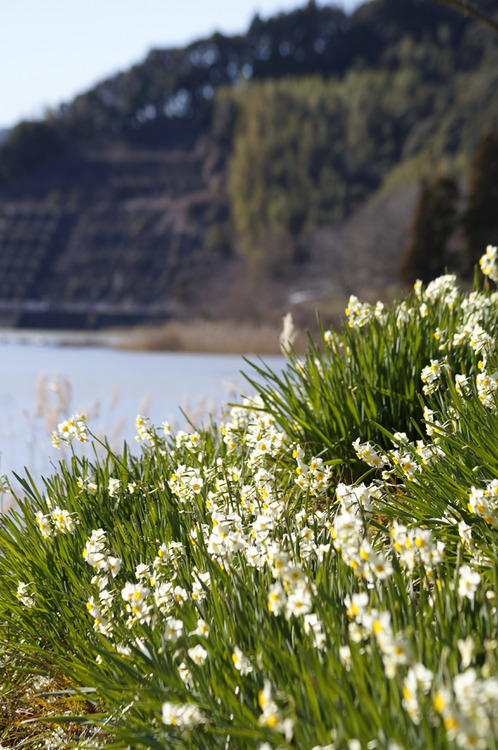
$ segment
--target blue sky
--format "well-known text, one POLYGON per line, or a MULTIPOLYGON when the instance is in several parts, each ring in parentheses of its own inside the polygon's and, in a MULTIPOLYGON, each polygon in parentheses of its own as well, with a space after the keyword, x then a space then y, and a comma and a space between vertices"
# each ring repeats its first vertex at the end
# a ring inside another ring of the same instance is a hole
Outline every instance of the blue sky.
MULTIPOLYGON (((152 47, 180 46, 218 31, 228 34, 245 32, 256 12, 264 18, 305 5, 307 0, 83 0, 0 0, 0 128, 12 126, 21 119, 42 116, 47 107, 54 107, 91 87, 95 83, 142 60, 152 47)), ((334 3, 348 12, 360 4, 360 0, 338 0, 334 3)), ((318 5, 328 4, 319 0, 318 5)))

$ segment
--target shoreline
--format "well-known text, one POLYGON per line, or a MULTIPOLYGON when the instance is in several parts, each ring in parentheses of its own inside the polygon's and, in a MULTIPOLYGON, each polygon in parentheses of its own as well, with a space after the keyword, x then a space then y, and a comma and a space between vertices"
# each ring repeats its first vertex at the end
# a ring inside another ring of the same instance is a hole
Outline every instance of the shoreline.
MULTIPOLYGON (((191 320, 174 320, 155 326, 139 326, 128 328, 105 329, 96 331, 63 329, 7 328, 0 328, 0 345, 52 346, 63 347, 99 347, 126 351, 149 352, 172 352, 201 354, 262 355, 281 355, 279 340, 283 324, 268 324, 241 323, 224 320, 212 321, 201 319, 191 320)), ((302 333, 296 342, 299 349, 299 338, 305 341, 302 333)))
POLYGON ((112 329, 97 331, 62 329, 13 328, 0 328, 0 344, 25 344, 31 346, 48 346, 105 347, 112 348, 116 346, 123 333, 112 329))

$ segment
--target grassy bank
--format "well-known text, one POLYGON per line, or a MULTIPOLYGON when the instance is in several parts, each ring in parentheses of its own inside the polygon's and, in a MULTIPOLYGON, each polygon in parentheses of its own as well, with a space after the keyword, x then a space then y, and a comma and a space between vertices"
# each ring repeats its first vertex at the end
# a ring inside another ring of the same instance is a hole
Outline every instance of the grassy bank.
POLYGON ((498 643, 496 530, 498 526, 498 358, 495 346, 498 329, 498 301, 488 282, 497 279, 496 249, 490 248, 481 266, 487 277, 483 288, 463 294, 452 276, 443 276, 387 309, 351 298, 343 331, 326 330, 302 357, 288 349, 284 373, 254 367, 256 398, 232 408, 222 420, 173 434, 167 424, 153 426, 146 417, 138 417, 136 437, 143 449, 139 457, 106 449, 103 459, 81 459, 71 453, 74 441, 98 441, 82 414, 60 424, 54 438, 70 462, 38 487, 26 477, 19 512, 0 521, 0 636, 4 675, 0 721, 0 743, 8 747, 80 747, 293 750, 437 750, 455 748, 495 748, 498 740, 498 643))

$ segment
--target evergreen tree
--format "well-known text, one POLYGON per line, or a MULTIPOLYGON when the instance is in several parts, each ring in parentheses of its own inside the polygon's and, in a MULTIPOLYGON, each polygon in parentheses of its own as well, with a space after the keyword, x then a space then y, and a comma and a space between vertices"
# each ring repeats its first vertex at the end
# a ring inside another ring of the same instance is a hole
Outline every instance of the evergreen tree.
POLYGON ((467 250, 468 271, 472 272, 474 266, 485 251, 487 244, 498 245, 498 132, 492 132, 484 135, 479 144, 470 167, 468 178, 468 199, 467 208, 464 215, 464 228, 467 250))
POLYGON ((0 184, 16 178, 45 162, 60 152, 63 146, 63 140, 57 127, 52 122, 36 121, 22 121, 11 130, 7 138, 0 148, 0 184))
POLYGON ((459 194, 457 183, 453 177, 441 176, 430 182, 425 183, 422 187, 419 196, 414 219, 411 229, 411 238, 404 254, 399 274, 401 282, 412 284, 418 278, 425 283, 444 273, 447 259, 446 253, 448 241, 455 229, 457 214, 457 202, 459 194))

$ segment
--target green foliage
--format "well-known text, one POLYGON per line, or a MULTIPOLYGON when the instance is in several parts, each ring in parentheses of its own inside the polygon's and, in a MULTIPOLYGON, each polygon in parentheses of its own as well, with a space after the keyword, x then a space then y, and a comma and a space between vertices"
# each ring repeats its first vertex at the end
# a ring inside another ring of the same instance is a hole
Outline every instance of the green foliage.
MULTIPOLYGON (((296 254, 291 241, 318 225, 343 217, 379 184, 387 160, 395 161, 401 145, 389 110, 391 99, 399 107, 392 90, 403 96, 400 76, 387 73, 351 72, 344 81, 314 79, 286 79, 251 84, 233 95, 239 109, 233 141, 233 153, 230 163, 229 187, 234 223, 243 254, 257 262, 275 245, 275 236, 286 237, 291 259, 296 254)), ((277 253, 283 263, 287 260, 284 252, 277 253)))
MULTIPOLYGON (((158 432, 145 417, 136 418, 141 455, 113 454, 106 443, 103 459, 79 458, 72 442, 91 438, 83 416, 63 422, 54 440, 71 454, 41 489, 27 475, 17 511, 0 520, 0 641, 7 683, 1 689, 7 705, 0 713, 0 741, 16 748, 26 738, 53 744, 56 727, 59 745, 148 748, 338 748, 365 747, 452 750, 473 745, 492 750, 498 733, 497 594, 498 458, 498 360, 494 345, 498 320, 496 296, 487 290, 463 295, 447 275, 423 287, 389 311, 350 300, 348 324, 341 334, 326 332, 301 363, 290 351, 288 366, 280 376, 259 368, 266 381, 255 398, 233 407, 223 422, 171 437, 168 424, 158 432)), ((482 268, 489 275, 497 270, 492 252, 482 268)))
MULTIPOLYGON (((441 302, 429 301, 420 295, 420 288, 389 309, 381 305, 371 306, 352 296, 347 309, 348 321, 340 333, 330 331, 322 337, 321 346, 311 341, 305 360, 292 356, 282 374, 263 366, 256 367, 259 379, 248 378, 260 394, 267 409, 274 415, 283 430, 295 436, 297 442, 320 446, 328 458, 341 457, 340 471, 345 472, 347 466, 355 464, 352 442, 360 437, 386 447, 389 439, 385 431, 393 432, 402 428, 412 440, 421 433, 423 420, 423 405, 420 398, 424 387, 420 374, 429 360, 440 358, 441 336, 449 343, 465 323, 467 313, 463 297, 450 295, 445 302, 446 291, 430 285, 429 295, 441 296, 441 302), (426 317, 424 323, 412 312, 418 308, 426 317)), ((474 360, 472 353, 448 344, 447 356, 450 367, 472 367, 474 360)), ((486 319, 490 336, 498 334, 498 317, 495 312, 486 319)), ((443 277, 451 288, 453 277, 443 277)))
MULTIPOLYGON (((214 120, 218 129, 225 122, 224 139, 232 144, 228 185, 235 231, 241 253, 257 263, 274 253, 283 264, 294 257, 300 236, 312 228, 339 220, 350 214, 390 176, 415 161, 418 174, 430 178, 431 186, 421 198, 420 211, 429 215, 439 240, 445 242, 454 217, 455 189, 432 175, 449 167, 456 176, 462 173, 472 156, 481 127, 498 124, 496 102, 496 44, 485 44, 480 65, 463 73, 456 69, 449 40, 441 28, 441 45, 434 46, 406 35, 392 44, 384 66, 378 70, 358 65, 340 78, 285 78, 247 83, 241 90, 226 90, 214 99, 214 113, 220 107, 220 117, 214 120)), ((444 261, 438 265, 425 265, 419 276, 428 280, 444 269, 444 261)), ((420 239, 432 261, 444 251, 432 252, 436 239, 433 235, 431 247, 420 239)), ((413 252, 419 257, 419 267, 424 266, 419 250, 413 252)))

